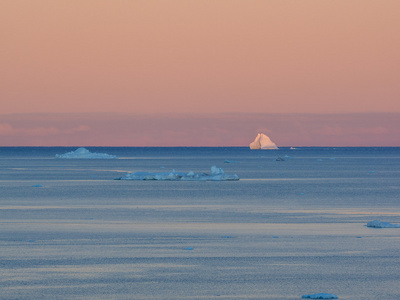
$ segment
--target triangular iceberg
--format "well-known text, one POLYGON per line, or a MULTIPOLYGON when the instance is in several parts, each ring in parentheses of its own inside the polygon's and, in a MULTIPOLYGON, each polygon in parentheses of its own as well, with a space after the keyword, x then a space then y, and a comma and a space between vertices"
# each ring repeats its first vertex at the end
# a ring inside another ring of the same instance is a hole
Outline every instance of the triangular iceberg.
POLYGON ((268 136, 262 133, 258 133, 257 137, 255 139, 250 145, 250 149, 256 150, 257 149, 263 149, 261 150, 268 149, 278 149, 277 145, 273 142, 271 140, 268 136))

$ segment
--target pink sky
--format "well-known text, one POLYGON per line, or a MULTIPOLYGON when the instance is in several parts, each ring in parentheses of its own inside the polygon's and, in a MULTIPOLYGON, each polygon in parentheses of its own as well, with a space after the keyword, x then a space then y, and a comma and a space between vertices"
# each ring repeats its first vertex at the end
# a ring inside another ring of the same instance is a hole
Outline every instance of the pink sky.
MULTIPOLYGON (((250 113, 273 114, 311 114, 400 113, 400 17, 400 0, 359 0, 337 1, 297 0, 245 1, 241 0, 163 1, 144 0, 140 1, 87 0, 81 1, 59 0, 3 0, 0 4, 0 35, 1 39, 0 60, 0 134, 14 134, 16 144, 22 144, 33 138, 39 143, 40 132, 56 133, 49 123, 17 134, 12 116, 18 119, 20 114, 89 113, 118 113, 155 116, 161 114, 173 116, 188 114, 242 114, 250 117, 250 113)), ((57 132, 69 139, 90 132, 83 121, 76 125, 71 114, 69 132, 57 132)), ((210 133, 204 132, 203 144, 213 144, 210 133)), ((340 136, 340 128, 324 128, 330 134, 340 136)), ((165 144, 174 144, 181 140, 172 134, 165 144)), ((261 120, 255 126, 270 130, 268 123, 261 120)), ((25 124, 19 123, 20 128, 29 128, 29 116, 25 124)), ((280 132, 284 139, 291 136, 290 132, 280 132)), ((161 119, 154 118, 155 125, 163 124, 161 119)), ((322 120, 314 126, 324 129, 322 120)), ((375 129, 381 127, 378 120, 375 129)), ((258 128, 252 128, 251 134, 258 128)), ((110 140, 103 143, 114 143, 110 140)))

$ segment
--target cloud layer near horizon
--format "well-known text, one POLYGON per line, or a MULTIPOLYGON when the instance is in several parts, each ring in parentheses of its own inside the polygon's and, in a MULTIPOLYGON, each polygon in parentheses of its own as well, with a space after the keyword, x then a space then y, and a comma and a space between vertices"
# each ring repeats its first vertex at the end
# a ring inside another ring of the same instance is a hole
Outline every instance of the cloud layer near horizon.
POLYGON ((308 114, 212 114, 196 115, 192 114, 160 115, 99 114, 36 114, 0 115, 0 146, 247 146, 254 138, 258 132, 262 132, 270 136, 273 141, 279 146, 400 146, 400 114, 396 113, 356 114, 320 114, 316 115, 308 114))

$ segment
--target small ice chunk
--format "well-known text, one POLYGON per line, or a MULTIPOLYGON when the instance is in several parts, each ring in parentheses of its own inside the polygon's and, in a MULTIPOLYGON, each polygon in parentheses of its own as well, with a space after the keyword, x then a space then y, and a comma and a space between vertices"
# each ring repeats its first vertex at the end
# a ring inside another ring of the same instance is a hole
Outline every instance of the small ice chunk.
POLYGON ((34 184, 36 185, 32 185, 32 187, 44 187, 40 184, 34 184))
POLYGON ((225 160, 224 163, 237 163, 237 161, 225 160))
POLYGON ((194 248, 192 247, 187 247, 183 250, 194 250, 194 248))
POLYGON ((105 153, 93 153, 86 149, 86 148, 80 147, 82 148, 79 148, 74 151, 68 152, 64 154, 56 154, 55 158, 66 159, 114 159, 118 158, 114 155, 110 155, 105 153))
POLYGON ((338 296, 333 294, 325 293, 316 293, 318 294, 303 295, 302 298, 315 299, 338 299, 338 296))
POLYGON ((388 222, 382 222, 378 220, 373 220, 375 221, 368 222, 366 226, 368 227, 377 228, 400 228, 400 224, 392 224, 388 222))

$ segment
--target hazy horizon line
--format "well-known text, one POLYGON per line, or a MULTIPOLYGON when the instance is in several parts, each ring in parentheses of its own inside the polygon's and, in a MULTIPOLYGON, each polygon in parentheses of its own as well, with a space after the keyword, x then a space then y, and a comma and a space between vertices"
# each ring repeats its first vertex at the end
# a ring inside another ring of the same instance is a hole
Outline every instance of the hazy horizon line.
POLYGON ((265 133, 279 147, 395 147, 400 146, 400 113, 393 112, 387 113, 375 113, 315 114, 239 113, 157 114, 107 113, 46 113, 14 114, 0 115, 0 146, 68 146, 81 145, 127 147, 247 147, 254 139, 258 133, 265 133))

